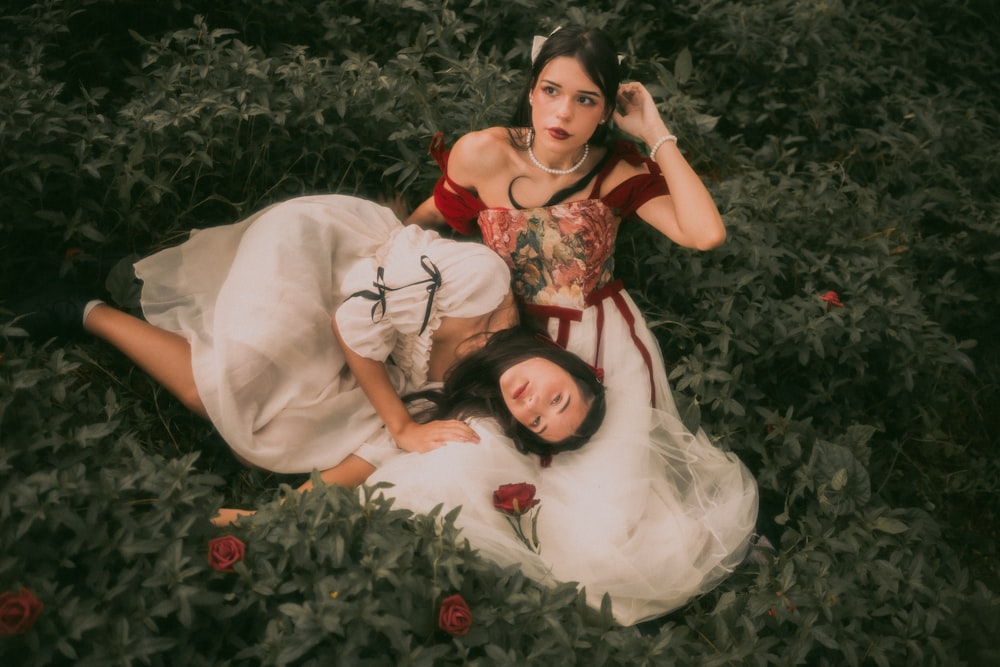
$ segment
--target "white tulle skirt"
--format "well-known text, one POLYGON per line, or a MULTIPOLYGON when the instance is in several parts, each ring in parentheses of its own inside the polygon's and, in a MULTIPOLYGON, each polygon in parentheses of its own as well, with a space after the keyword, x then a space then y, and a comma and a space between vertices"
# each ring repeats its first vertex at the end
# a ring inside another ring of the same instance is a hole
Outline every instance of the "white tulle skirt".
MULTIPOLYGON (((146 318, 156 326, 183 336, 191 343, 193 371, 198 392, 214 426, 240 459, 270 471, 292 473, 331 468, 385 430, 354 376, 348 373, 344 354, 331 328, 331 316, 348 295, 343 288, 358 260, 370 258, 402 224, 389 209, 363 199, 337 195, 299 197, 270 206, 238 223, 193 231, 189 240, 136 262, 136 274, 144 282, 140 301, 146 318)), ((399 391, 406 385, 401 373, 391 373, 399 391)))
POLYGON ((453 444, 427 454, 407 454, 393 458, 367 481, 394 484, 382 492, 400 507, 423 513, 442 503, 445 510, 462 506, 457 522, 464 535, 481 554, 503 565, 518 564, 527 575, 539 581, 574 581, 586 588, 588 602, 598 608, 605 593, 611 596, 616 621, 629 625, 667 613, 715 586, 745 558, 757 517, 757 489, 753 477, 737 458, 714 447, 703 434, 693 435, 670 413, 609 397, 608 418, 594 439, 578 451, 556 455, 550 467, 542 469, 537 458, 519 454, 491 421, 482 420, 473 424, 481 436, 480 444, 453 444), (501 484, 529 482, 537 488, 539 555, 532 552, 519 541, 505 517, 493 507, 492 494, 501 484))

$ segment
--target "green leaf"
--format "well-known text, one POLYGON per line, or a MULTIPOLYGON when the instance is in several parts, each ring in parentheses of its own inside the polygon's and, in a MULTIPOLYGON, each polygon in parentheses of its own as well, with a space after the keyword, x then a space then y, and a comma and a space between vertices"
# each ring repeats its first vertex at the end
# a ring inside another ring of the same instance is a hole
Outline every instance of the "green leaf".
POLYGON ((693 66, 691 52, 687 47, 681 50, 676 59, 674 67, 674 77, 679 84, 685 84, 690 78, 693 71, 693 66))
POLYGON ((875 521, 873 525, 875 530, 891 534, 900 534, 909 530, 909 526, 902 521, 889 517, 883 516, 879 516, 875 521))

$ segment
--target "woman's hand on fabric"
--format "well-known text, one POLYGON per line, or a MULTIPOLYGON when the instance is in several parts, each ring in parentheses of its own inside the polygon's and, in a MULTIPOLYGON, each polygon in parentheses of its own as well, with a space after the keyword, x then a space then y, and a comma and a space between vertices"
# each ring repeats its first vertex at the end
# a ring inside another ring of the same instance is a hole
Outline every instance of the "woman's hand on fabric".
POLYGON ((452 442, 467 442, 476 443, 480 440, 478 434, 465 422, 458 420, 437 420, 422 424, 412 422, 403 427, 394 437, 398 446, 405 451, 422 453, 431 451, 452 442))
POLYGON ((650 144, 662 136, 669 133, 663 121, 651 95, 642 83, 635 82, 630 82, 619 85, 617 100, 618 109, 613 112, 614 121, 619 129, 650 144))

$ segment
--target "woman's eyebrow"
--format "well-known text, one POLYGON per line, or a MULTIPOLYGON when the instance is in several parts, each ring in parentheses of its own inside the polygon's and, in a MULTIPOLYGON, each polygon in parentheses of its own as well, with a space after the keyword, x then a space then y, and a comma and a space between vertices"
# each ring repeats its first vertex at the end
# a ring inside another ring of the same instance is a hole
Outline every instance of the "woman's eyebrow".
MULTIPOLYGON (((573 396, 567 395, 567 397, 563 404, 557 412, 557 414, 561 414, 565 412, 568 408, 573 396)), ((546 431, 548 427, 547 421, 546 424, 537 431, 536 430, 536 435, 541 435, 546 431)))
MULTIPOLYGON (((583 94, 589 95, 597 97, 601 97, 601 93, 598 91, 583 90, 579 90, 578 93, 583 94)), ((543 79, 542 82, 556 88, 562 89, 564 87, 562 85, 554 81, 546 79, 543 79)))

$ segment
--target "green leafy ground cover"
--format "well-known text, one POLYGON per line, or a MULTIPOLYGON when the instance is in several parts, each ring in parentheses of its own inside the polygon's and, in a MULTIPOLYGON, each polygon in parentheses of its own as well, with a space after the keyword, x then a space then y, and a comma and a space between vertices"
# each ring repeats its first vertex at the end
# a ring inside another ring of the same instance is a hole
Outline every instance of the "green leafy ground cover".
POLYGON ((622 629, 582 605, 574 586, 545 589, 479 559, 457 538, 448 517, 415 517, 336 489, 275 501, 303 479, 243 470, 212 431, 117 354, 92 341, 4 342, 0 380, 0 592, 28 588, 45 604, 34 626, 22 635, 0 637, 1 664, 699 664, 994 664, 998 657, 998 433, 997 281, 1000 276, 998 16, 992 2, 785 0, 636 3, 366 1, 146 2, 141 0, 9 1, 0 26, 0 309, 39 276, 59 275, 128 303, 135 293, 116 262, 177 242, 189 228, 231 222, 268 203, 303 193, 335 191, 373 196, 396 189, 415 204, 428 194, 437 173, 425 147, 439 129, 452 141, 466 130, 504 121, 518 90, 531 36, 571 21, 606 27, 622 43, 631 77, 648 83, 685 152, 707 178, 731 233, 726 246, 706 254, 681 250, 635 224, 621 238, 618 269, 654 322, 684 414, 746 460, 758 478, 778 555, 772 564, 748 567, 661 623, 622 629), (233 502, 263 508, 257 519, 231 531, 247 544, 245 559, 227 574, 208 565, 209 514, 233 502), (437 629, 436 605, 454 592, 468 600, 474 618, 470 634, 454 638, 437 629), (836 290, 843 308, 819 298, 836 290))

